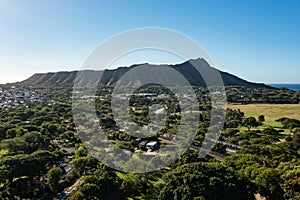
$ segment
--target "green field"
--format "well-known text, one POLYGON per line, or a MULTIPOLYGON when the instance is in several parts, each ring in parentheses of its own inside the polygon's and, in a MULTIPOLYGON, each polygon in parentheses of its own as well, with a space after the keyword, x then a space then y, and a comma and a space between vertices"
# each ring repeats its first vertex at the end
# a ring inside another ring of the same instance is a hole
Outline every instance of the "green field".
POLYGON ((252 116, 257 118, 260 114, 265 116, 265 125, 268 125, 276 127, 276 126, 280 128, 281 124, 277 122, 274 121, 282 117, 292 118, 300 120, 300 104, 250 104, 244 105, 228 104, 228 108, 235 109, 239 109, 243 112, 244 112, 246 117, 252 116))

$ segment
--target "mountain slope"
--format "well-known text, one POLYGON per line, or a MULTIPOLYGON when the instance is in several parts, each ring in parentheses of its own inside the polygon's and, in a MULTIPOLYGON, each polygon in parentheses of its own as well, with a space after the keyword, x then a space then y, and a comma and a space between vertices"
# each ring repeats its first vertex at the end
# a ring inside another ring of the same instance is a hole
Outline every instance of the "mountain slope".
MULTIPOLYGON (((70 72, 42 73, 38 73, 25 80, 17 83, 26 86, 50 86, 62 84, 73 84, 74 81, 79 71, 72 71, 70 72)), ((167 65, 174 69, 184 76, 193 86, 206 86, 205 82, 202 77, 198 72, 193 66, 199 67, 204 70, 210 71, 217 70, 217 69, 210 67, 207 62, 203 59, 197 59, 193 60, 190 60, 181 64, 173 65, 167 65)), ((90 79, 87 77, 100 77, 99 84, 104 85, 113 85, 127 72, 133 68, 139 66, 146 66, 151 68, 160 67, 161 65, 142 64, 138 65, 133 65, 129 67, 120 67, 116 69, 111 70, 97 71, 89 70, 83 71, 90 75, 81 79, 81 85, 85 85, 90 83, 94 78, 90 79)), ((221 76, 224 82, 224 86, 243 86, 255 88, 264 87, 271 87, 264 84, 255 83, 249 82, 231 74, 224 72, 220 71, 221 76)), ((168 74, 159 76, 160 79, 167 79, 168 74)), ((128 82, 127 86, 128 85, 134 85, 134 82, 128 82)))

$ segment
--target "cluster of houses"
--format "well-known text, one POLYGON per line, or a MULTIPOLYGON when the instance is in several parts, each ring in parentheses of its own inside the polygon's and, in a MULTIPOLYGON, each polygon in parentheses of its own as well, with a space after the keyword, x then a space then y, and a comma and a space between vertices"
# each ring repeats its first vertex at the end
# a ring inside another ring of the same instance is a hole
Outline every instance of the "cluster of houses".
POLYGON ((55 102, 51 99, 48 96, 49 92, 47 88, 25 88, 21 87, 11 86, 12 87, 1 88, 0 86, 0 109, 4 109, 25 108, 29 106, 29 105, 36 104, 43 102, 47 102, 49 104, 54 104, 55 102))

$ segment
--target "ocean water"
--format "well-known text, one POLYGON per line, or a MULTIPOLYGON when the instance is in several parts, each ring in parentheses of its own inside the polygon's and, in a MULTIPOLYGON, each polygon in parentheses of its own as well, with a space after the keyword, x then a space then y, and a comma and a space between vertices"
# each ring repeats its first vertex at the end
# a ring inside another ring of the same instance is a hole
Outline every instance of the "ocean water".
POLYGON ((294 90, 300 91, 300 84, 267 84, 270 86, 279 88, 280 87, 285 87, 289 89, 294 90))

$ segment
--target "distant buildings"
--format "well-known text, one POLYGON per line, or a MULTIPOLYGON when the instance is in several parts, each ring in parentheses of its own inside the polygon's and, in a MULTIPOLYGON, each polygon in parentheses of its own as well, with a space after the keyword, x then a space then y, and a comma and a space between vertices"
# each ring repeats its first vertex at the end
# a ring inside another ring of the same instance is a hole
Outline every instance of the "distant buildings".
POLYGON ((22 108, 26 108, 30 106, 31 105, 35 105, 40 103, 45 102, 49 105, 51 105, 59 102, 54 100, 50 97, 50 93, 48 88, 27 88, 12 86, 10 87, 0 88, 0 109, 9 109, 22 108))

